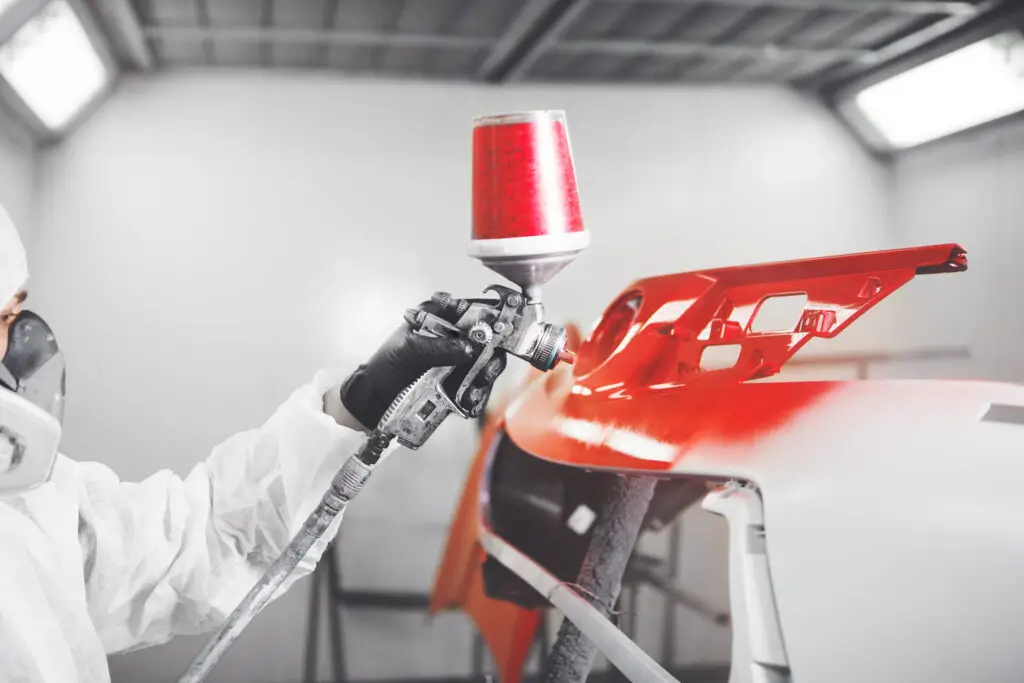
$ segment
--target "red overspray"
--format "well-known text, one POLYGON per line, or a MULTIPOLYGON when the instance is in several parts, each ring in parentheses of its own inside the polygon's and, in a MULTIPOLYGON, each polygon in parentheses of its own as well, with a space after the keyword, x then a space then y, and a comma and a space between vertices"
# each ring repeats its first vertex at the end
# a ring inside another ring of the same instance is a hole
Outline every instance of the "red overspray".
POLYGON ((536 382, 521 399, 522 403, 506 424, 507 433, 518 446, 537 457, 570 466, 652 471, 666 471, 685 458, 689 449, 700 444, 753 443, 785 425, 826 395, 842 386, 843 382, 817 382, 686 386, 633 397, 621 394, 616 398, 599 399, 562 392, 558 395, 547 395, 543 382, 536 382), (670 458, 634 457, 607 446, 583 443, 559 430, 561 417, 583 421, 608 429, 622 429, 674 448, 670 458))

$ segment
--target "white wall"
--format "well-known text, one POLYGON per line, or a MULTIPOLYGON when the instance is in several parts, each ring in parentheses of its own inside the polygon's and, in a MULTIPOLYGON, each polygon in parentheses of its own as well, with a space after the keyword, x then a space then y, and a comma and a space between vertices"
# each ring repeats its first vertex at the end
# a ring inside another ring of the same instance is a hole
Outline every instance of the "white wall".
MULTIPOLYGON (((0 114, 0 202, 10 215, 28 249, 32 236, 35 170, 35 155, 30 145, 12 122, 6 119, 4 114, 0 114)), ((34 262, 34 255, 29 253, 30 261, 34 262)))
POLYGON ((1024 356, 1020 352, 1019 336, 1024 333, 1024 307, 1020 302, 1024 276, 1024 120, 1019 119, 923 147, 902 155, 893 169, 893 227, 899 244, 958 242, 968 250, 969 269, 965 274, 921 278, 899 296, 898 303, 906 312, 906 333, 920 344, 969 345, 973 354, 970 363, 930 364, 901 368, 902 374, 955 376, 1024 382, 1024 356))
MULTIPOLYGON (((588 327, 613 296, 636 277, 703 267, 888 247, 886 176, 824 111, 786 91, 729 87, 684 89, 510 88, 374 83, 295 74, 222 73, 215 75, 179 74, 128 82, 71 141, 41 159, 33 302, 51 320, 67 349, 70 368, 65 451, 73 457, 104 461, 132 480, 166 467, 183 474, 225 436, 262 421, 289 392, 324 364, 356 365, 399 321, 402 310, 438 288, 469 295, 496 278, 463 253, 469 227, 469 124, 475 115, 528 108, 561 108, 568 113, 584 211, 595 245, 546 289, 552 319, 570 316, 588 327)), ((343 532, 345 582, 352 587, 428 589, 473 444, 472 426, 452 422, 423 450, 394 457, 351 511, 343 532)), ((443 617, 429 628, 421 616, 355 613, 346 620, 351 677, 468 674, 470 631, 460 617, 443 617)), ((210 681, 295 681, 301 676, 306 582, 265 613, 228 655, 210 681)), ((689 517, 683 575, 689 587, 726 601, 724 551, 716 521, 701 514, 689 517)), ((202 640, 191 639, 113 660, 114 680, 173 680, 202 640)), ((681 661, 727 661, 728 637, 690 618, 679 628, 681 661)), ((872 346, 884 340, 894 317, 892 309, 875 312, 849 332, 850 344, 872 346)), ((657 649, 661 637, 654 631, 641 644, 657 649)))

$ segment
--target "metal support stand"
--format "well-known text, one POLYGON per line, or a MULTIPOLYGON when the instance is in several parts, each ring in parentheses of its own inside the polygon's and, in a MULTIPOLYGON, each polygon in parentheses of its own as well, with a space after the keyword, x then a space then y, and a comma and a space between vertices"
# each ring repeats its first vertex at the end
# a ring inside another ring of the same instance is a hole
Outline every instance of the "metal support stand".
POLYGON ((332 543, 324 553, 323 560, 317 567, 311 578, 313 582, 311 591, 310 614, 308 625, 306 656, 303 679, 305 683, 315 683, 318 666, 318 652, 320 636, 320 608, 322 603, 327 607, 329 624, 329 644, 331 652, 332 672, 332 681, 341 682, 347 680, 344 657, 344 644, 340 612, 343 604, 340 598, 340 585, 336 554, 332 543))
POLYGON ((624 584, 628 583, 633 590, 642 585, 647 585, 657 590, 668 600, 672 607, 680 605, 689 609, 721 626, 729 625, 730 619, 728 612, 713 607, 697 596, 678 586, 665 576, 661 566, 664 562, 659 558, 637 554, 631 560, 623 580, 624 584))
POLYGON ((474 632, 473 637, 472 663, 471 672, 475 677, 483 674, 485 667, 486 645, 483 638, 479 632, 474 632))
MULTIPOLYGON (((328 634, 331 664, 331 680, 335 683, 345 683, 349 680, 344 651, 344 638, 342 618, 344 608, 374 610, 426 612, 430 606, 430 597, 426 594, 401 592, 343 590, 338 556, 334 548, 337 538, 326 550, 321 561, 311 576, 312 581, 303 679, 304 683, 316 683, 320 641, 321 607, 326 607, 328 620, 328 634)), ((475 681, 485 673, 486 647, 484 640, 478 632, 473 633, 471 670, 475 681)), ((547 659, 549 629, 546 618, 541 621, 538 636, 541 664, 547 659)))
MULTIPOLYGON (((670 668, 675 665, 676 653, 676 641, 677 607, 675 602, 665 603, 662 635, 661 658, 663 665, 670 668)), ((678 517, 669 529, 669 545, 665 580, 670 585, 674 585, 678 577, 682 540, 682 522, 678 517)))
MULTIPOLYGON (((318 660, 320 607, 322 591, 322 582, 318 566, 311 577, 311 592, 309 614, 307 626, 307 637, 303 679, 304 683, 314 683, 318 660)), ((329 547, 325 553, 329 556, 333 555, 329 547)), ((336 669, 333 676, 338 679, 338 673, 336 669)))
MULTIPOLYGON (((627 577, 624 573, 622 590, 611 617, 612 622, 620 629, 627 638, 632 641, 636 641, 636 605, 638 585, 634 582, 629 582, 627 577)), ((613 665, 608 673, 612 683, 628 683, 629 679, 613 665)))
POLYGON ((549 611, 543 608, 538 633, 538 641, 540 649, 540 666, 542 671, 549 657, 550 636, 549 611))
POLYGON ((321 604, 327 608, 332 669, 332 680, 336 683, 343 683, 348 680, 344 650, 344 638, 342 622, 342 608, 402 611, 426 611, 430 605, 429 595, 414 593, 371 591, 347 591, 342 588, 338 558, 333 543, 325 552, 322 560, 313 573, 303 680, 307 683, 314 683, 317 679, 321 604))

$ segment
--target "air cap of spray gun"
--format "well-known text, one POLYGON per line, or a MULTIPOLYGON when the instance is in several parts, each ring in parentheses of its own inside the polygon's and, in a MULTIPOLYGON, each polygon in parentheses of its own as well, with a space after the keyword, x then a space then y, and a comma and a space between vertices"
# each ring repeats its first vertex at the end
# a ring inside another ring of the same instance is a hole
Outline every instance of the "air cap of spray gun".
POLYGON ((530 111, 476 118, 473 130, 473 197, 472 236, 466 251, 485 265, 522 288, 532 300, 539 292, 539 288, 573 260, 591 241, 583 224, 574 166, 564 111, 530 111))

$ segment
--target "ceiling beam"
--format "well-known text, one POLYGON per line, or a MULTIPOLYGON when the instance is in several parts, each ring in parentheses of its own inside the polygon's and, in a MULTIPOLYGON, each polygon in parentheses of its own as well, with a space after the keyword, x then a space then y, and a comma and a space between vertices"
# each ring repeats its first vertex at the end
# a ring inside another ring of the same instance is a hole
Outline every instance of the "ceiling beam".
POLYGON ((138 71, 147 72, 153 69, 155 61, 154 55, 143 31, 141 22, 129 0, 97 0, 91 4, 103 25, 111 35, 111 40, 119 44, 130 61, 130 66, 138 71))
MULTIPOLYGON (((334 30, 338 20, 340 5, 340 0, 328 0, 325 4, 322 25, 327 30, 334 30)), ((320 50, 319 64, 325 68, 329 65, 331 53, 331 46, 328 44, 323 44, 320 50)))
POLYGON ((544 35, 531 46, 506 76, 506 82, 518 81, 525 77, 540 57, 551 49, 576 21, 589 6, 593 4, 593 0, 578 0, 571 8, 560 16, 555 22, 550 25, 544 35))
POLYGON ((876 77, 881 78, 958 48, 1009 27, 1024 20, 1024 6, 1015 1, 989 0, 978 5, 978 13, 972 16, 957 15, 948 17, 886 45, 876 51, 873 63, 847 63, 800 80, 795 84, 798 88, 818 93, 830 98, 840 90, 876 77))
POLYGON ((487 82, 494 83, 507 81, 510 77, 521 78, 543 52, 582 12, 593 0, 531 0, 525 4, 519 14, 494 45, 478 69, 477 77, 487 82))
MULTIPOLYGON (((977 13, 977 8, 974 3, 962 1, 936 0, 708 0, 708 4, 744 8, 752 8, 767 7, 810 10, 847 10, 865 12, 883 11, 893 13, 920 15, 948 15, 971 16, 977 13)), ((646 2, 672 4, 684 3, 689 5, 693 0, 643 0, 646 2)), ((635 0, 601 0, 605 2, 635 2, 635 0)))
POLYGON ((47 0, 15 0, 0 12, 0 44, 5 43, 17 33, 23 26, 34 18, 47 4, 47 0))
POLYGON ((122 68, 110 36, 106 33, 101 25, 93 8, 83 0, 67 0, 68 4, 75 14, 82 28, 86 34, 97 56, 113 81, 122 68))
MULTIPOLYGON (((395 3, 382 8, 383 17, 380 28, 387 33, 394 33, 402 23, 402 18, 408 6, 404 3, 395 3)), ((370 55, 369 62, 371 71, 379 71, 384 65, 388 56, 387 45, 379 46, 370 51, 370 55)))
MULTIPOLYGON (((207 0, 195 0, 195 8, 199 26, 202 28, 207 29, 211 27, 209 8, 207 0)), ((207 65, 213 65, 215 61, 214 45, 210 39, 202 42, 203 51, 207 65)))
POLYGON ((20 148, 26 150, 31 150, 36 147, 43 135, 29 125, 26 121, 22 119, 19 112, 10 106, 3 92, 0 92, 0 137, 5 138, 20 148))
POLYGON ((701 56, 724 59, 755 58, 764 60, 807 59, 828 58, 838 60, 850 60, 871 61, 874 57, 873 51, 854 49, 809 49, 773 46, 760 47, 736 44, 677 41, 665 41, 653 42, 629 40, 573 40, 554 44, 550 49, 555 52, 577 54, 581 53, 630 56, 682 57, 701 56))
POLYGON ((4 79, 0 78, 0 113, 4 114, 3 118, 9 119, 32 147, 44 143, 52 138, 52 133, 38 116, 24 101, 9 83, 4 79))
MULTIPOLYGON (((269 40, 258 41, 259 62, 261 66, 265 68, 272 67, 274 59, 273 41, 269 40)), ((265 31, 272 28, 274 12, 273 0, 262 0, 259 21, 259 25, 261 30, 265 31)))
POLYGON ((333 30, 329 31, 297 29, 267 28, 179 28, 160 26, 149 26, 144 29, 145 36, 166 41, 189 42, 199 42, 210 40, 217 42, 302 44, 350 46, 376 46, 456 49, 475 50, 488 47, 493 43, 490 39, 455 36, 394 32, 384 32, 349 30, 333 30))

